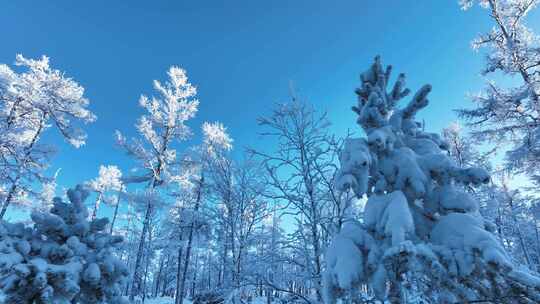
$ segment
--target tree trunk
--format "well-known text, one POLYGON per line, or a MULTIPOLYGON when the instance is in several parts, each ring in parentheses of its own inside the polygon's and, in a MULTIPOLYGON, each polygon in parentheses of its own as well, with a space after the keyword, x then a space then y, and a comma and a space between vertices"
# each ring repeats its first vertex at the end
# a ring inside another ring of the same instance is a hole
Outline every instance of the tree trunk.
POLYGON ((111 223, 110 228, 110 233, 112 236, 114 226, 118 213, 120 203, 120 199, 118 196, 117 201, 117 203, 116 203, 114 212, 111 223))
POLYGON ((135 297, 138 293, 140 289, 141 282, 141 278, 140 271, 142 259, 144 251, 145 238, 147 233, 151 214, 153 207, 152 201, 147 204, 147 209, 145 214, 145 218, 143 223, 143 227, 138 247, 137 255, 135 263, 133 279, 132 288, 129 299, 132 303, 135 297))
POLYGON ((161 279, 161 276, 165 260, 163 254, 160 257, 159 267, 158 270, 155 280, 155 287, 152 295, 153 297, 157 297, 158 292, 161 279))
POLYGON ((3 219, 8 207, 13 199, 13 197, 17 189, 17 185, 18 181, 20 178, 20 176, 17 176, 9 191, 5 201, 0 212, 0 219, 3 219))
POLYGON ((181 261, 183 252, 183 248, 181 245, 178 250, 177 270, 176 281, 176 289, 175 304, 182 304, 181 300, 180 299, 180 294, 181 274, 182 265, 181 261))
POLYGON ((237 254, 236 250, 235 235, 236 235, 233 221, 233 217, 230 213, 229 216, 229 227, 231 231, 230 232, 230 240, 231 262, 231 266, 230 264, 231 269, 233 288, 234 289, 232 298, 231 299, 233 304, 236 304, 237 300, 237 295, 239 286, 238 281, 238 274, 235 267, 236 263, 236 254, 237 254))
POLYGON ((93 212, 91 218, 93 221, 96 218, 98 209, 100 205, 100 203, 102 199, 102 192, 98 192, 98 195, 94 204, 93 212))
POLYGON ((147 292, 147 285, 148 273, 149 267, 150 257, 147 253, 146 259, 145 270, 143 282, 142 293, 143 294, 142 298, 142 302, 144 303, 146 298, 147 292))
MULTIPOLYGON (((322 291, 321 274, 322 270, 321 259, 321 251, 320 247, 319 234, 317 228, 317 222, 313 222, 311 225, 311 229, 313 250, 314 257, 315 269, 314 277, 316 288, 315 292, 316 292, 317 301, 322 302, 322 294, 321 289, 322 291)), ((314 209, 313 212, 317 212, 314 209)))
MULTIPOLYGON (((198 269, 195 269, 194 273, 193 271, 193 277, 191 289, 190 295, 192 299, 195 294, 195 291, 196 287, 197 277, 198 269)), ((199 264, 198 263, 199 256, 198 251, 195 255, 195 265, 199 264)))
POLYGON ((513 200, 512 197, 509 197, 509 203, 510 211, 513 223, 517 233, 521 248, 525 258, 525 260, 529 269, 532 269, 530 259, 524 240, 517 218, 514 212, 513 200))
POLYGON ((166 294, 167 289, 168 285, 170 282, 169 276, 169 272, 172 254, 167 256, 167 260, 165 268, 166 268, 165 274, 166 274, 163 281, 162 288, 161 297, 164 297, 166 294))
MULTIPOLYGON (((180 302, 178 303, 182 303, 185 296, 185 285, 190 258, 192 248, 193 238, 194 223, 192 217, 192 221, 190 225, 188 236, 188 241, 186 251, 186 255, 184 261, 183 273, 181 282, 179 295, 180 302)), ((197 213, 199 208, 202 195, 202 189, 204 181, 204 176, 201 176, 199 181, 194 209, 193 217, 197 213)))
POLYGON ((525 259, 526 262, 529 269, 532 269, 532 267, 528 251, 520 228, 518 223, 515 223, 520 243, 525 259))
POLYGON ((207 263, 206 261, 208 273, 207 280, 207 290, 210 290, 211 288, 211 258, 210 251, 208 251, 207 254, 207 263))
POLYGON ((537 266, 537 272, 540 272, 540 236, 538 228, 538 224, 535 216, 533 224, 534 222, 536 241, 536 255, 538 258, 537 263, 539 263, 535 266, 537 266))

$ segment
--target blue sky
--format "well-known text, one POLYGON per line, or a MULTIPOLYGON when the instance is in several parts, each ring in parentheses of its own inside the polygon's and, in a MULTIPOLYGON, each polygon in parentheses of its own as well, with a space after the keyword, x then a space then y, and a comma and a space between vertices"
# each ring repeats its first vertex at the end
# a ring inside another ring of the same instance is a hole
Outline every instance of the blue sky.
MULTIPOLYGON (((393 64, 395 72, 406 72, 409 86, 414 91, 425 83, 432 83, 431 106, 421 114, 429 130, 437 131, 456 119, 451 110, 471 105, 465 93, 480 91, 484 80, 479 75, 483 56, 470 50, 470 41, 479 33, 491 28, 486 11, 477 7, 464 13, 454 0, 436 1, 362 1, 358 0, 322 1, 223 1, 219 0, 181 1, 21 1, 0 1, 0 27, 2 31, 1 63, 12 63, 17 52, 29 57, 48 55, 53 66, 65 71, 84 86, 93 111, 98 117, 97 122, 86 127, 89 138, 86 146, 77 150, 62 143, 53 163, 54 168, 62 167, 59 184, 67 186, 95 177, 100 164, 116 164, 126 171, 134 165, 114 146, 113 133, 116 129, 133 135, 133 125, 142 112, 137 102, 140 94, 152 94, 152 79, 165 79, 165 72, 170 65, 178 65, 186 69, 192 83, 198 87, 201 104, 198 116, 190 123, 198 135, 201 121, 222 121, 234 137, 237 152, 245 146, 268 147, 257 135, 256 117, 268 112, 275 102, 287 100, 291 80, 299 95, 322 109, 328 110, 336 135, 344 135, 347 129, 358 130, 350 108, 356 101, 353 90, 359 83, 359 73, 369 65, 376 54, 381 54, 384 62, 393 64)), ((538 12, 529 17, 533 30, 540 31, 540 19, 538 12)))

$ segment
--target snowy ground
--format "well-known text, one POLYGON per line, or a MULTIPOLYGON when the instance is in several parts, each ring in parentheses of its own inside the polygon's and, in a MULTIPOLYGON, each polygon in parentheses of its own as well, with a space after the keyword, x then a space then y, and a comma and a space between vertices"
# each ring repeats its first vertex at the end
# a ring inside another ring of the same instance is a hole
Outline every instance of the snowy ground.
MULTIPOLYGON (((145 304, 174 304, 174 299, 170 297, 159 297, 157 298, 149 299, 145 300, 145 304)), ((266 304, 266 298, 262 297, 256 297, 258 298, 254 298, 252 302, 249 303, 251 304, 266 304)), ((192 302, 188 300, 184 300, 184 304, 192 304, 192 302)))
MULTIPOLYGON (((174 298, 168 297, 159 297, 157 298, 149 299, 145 300, 145 304, 174 304, 174 298)), ((192 302, 188 300, 184 300, 183 304, 192 304, 192 302)))

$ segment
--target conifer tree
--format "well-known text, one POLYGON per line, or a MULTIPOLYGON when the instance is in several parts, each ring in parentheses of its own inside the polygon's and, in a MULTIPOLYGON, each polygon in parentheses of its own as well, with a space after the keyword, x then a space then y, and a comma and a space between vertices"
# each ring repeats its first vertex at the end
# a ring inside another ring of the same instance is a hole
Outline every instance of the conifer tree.
POLYGON ((359 300, 360 285, 368 285, 377 299, 397 303, 409 303, 413 297, 422 298, 429 302, 446 303, 481 301, 493 303, 538 303, 540 299, 540 280, 527 272, 517 269, 479 212, 479 205, 461 185, 476 187, 491 180, 485 169, 459 167, 447 153, 448 144, 437 134, 425 132, 422 124, 415 120, 415 115, 429 103, 427 96, 432 87, 424 85, 405 106, 398 108, 398 102, 410 93, 405 87, 405 76, 400 73, 393 87, 388 88, 391 66, 384 69, 378 56, 374 63, 361 77, 361 87, 357 89, 358 103, 352 110, 358 115, 357 122, 367 134, 367 138, 348 139, 340 156, 341 167, 335 186, 342 191, 352 191, 359 197, 367 194, 368 198, 361 222, 347 222, 329 246, 326 258, 327 267, 324 277, 326 303, 334 303, 339 297, 348 301, 359 300))
POLYGON ((50 212, 35 212, 31 215, 33 226, 26 227, 21 223, 13 224, 5 222, 0 222, 0 288, 6 296, 6 303, 20 304, 27 303, 122 303, 121 290, 126 281, 128 274, 126 267, 114 254, 114 248, 123 241, 121 237, 110 235, 106 230, 107 218, 96 219, 88 221, 88 214, 85 203, 88 193, 81 185, 67 191, 69 203, 57 197, 50 212))

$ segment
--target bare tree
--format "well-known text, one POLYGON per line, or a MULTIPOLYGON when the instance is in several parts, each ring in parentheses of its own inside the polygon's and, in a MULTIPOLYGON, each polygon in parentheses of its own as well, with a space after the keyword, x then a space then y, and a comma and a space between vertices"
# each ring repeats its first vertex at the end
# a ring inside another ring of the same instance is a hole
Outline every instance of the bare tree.
POLYGON ((259 118, 259 124, 266 129, 260 134, 277 146, 276 151, 267 152, 251 149, 250 153, 260 159, 267 173, 267 184, 272 188, 266 194, 269 199, 282 202, 285 210, 298 218, 306 252, 305 267, 308 279, 313 283, 317 300, 322 300, 321 286, 323 235, 329 234, 327 222, 325 216, 332 203, 339 206, 340 200, 339 195, 333 191, 333 179, 336 171, 337 145, 333 137, 329 135, 328 127, 330 126, 325 113, 317 113, 310 104, 293 99, 290 103, 278 104, 270 116, 259 118))

